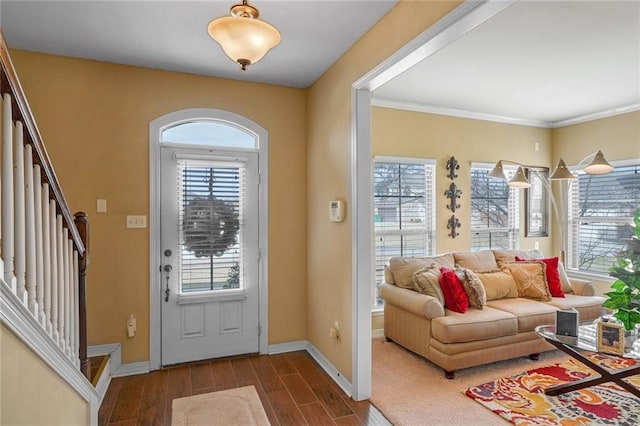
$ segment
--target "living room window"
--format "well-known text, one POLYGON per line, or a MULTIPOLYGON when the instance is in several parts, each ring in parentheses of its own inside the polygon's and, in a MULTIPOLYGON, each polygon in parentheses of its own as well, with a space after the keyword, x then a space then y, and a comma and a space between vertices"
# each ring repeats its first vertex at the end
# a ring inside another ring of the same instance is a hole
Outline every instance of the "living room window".
MULTIPOLYGON (((514 249, 518 248, 519 237, 520 195, 518 190, 507 185, 507 181, 489 177, 488 175, 494 165, 479 163, 471 163, 471 250, 476 251, 488 249, 514 249)), ((505 166, 505 175, 509 178, 515 173, 515 169, 509 169, 505 166)))
POLYGON ((374 161, 373 181, 374 187, 374 208, 373 214, 375 245, 375 288, 373 304, 374 309, 383 306, 377 289, 384 280, 384 268, 391 258, 396 256, 413 257, 423 257, 433 254, 435 249, 434 229, 435 225, 435 160, 427 159, 388 157, 376 157, 374 161))
POLYGON ((615 169, 609 174, 600 176, 587 174, 581 171, 573 172, 578 177, 570 183, 568 210, 568 268, 578 271, 595 274, 607 275, 615 260, 616 254, 624 245, 624 239, 632 237, 628 225, 632 223, 633 211, 640 206, 640 160, 625 162, 611 162, 615 169))

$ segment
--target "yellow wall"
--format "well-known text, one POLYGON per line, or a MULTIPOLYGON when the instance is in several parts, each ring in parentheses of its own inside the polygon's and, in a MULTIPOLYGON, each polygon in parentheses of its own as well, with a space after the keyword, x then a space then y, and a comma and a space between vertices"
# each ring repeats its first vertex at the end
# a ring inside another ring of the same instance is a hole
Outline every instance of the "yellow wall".
POLYGON ((149 229, 125 229, 126 214, 149 215, 149 122, 167 113, 188 108, 218 108, 242 115, 265 127, 269 134, 269 342, 274 343, 306 339, 307 272, 306 267, 306 94, 304 90, 139 68, 21 51, 12 51, 11 55, 71 209, 88 211, 91 228, 91 261, 88 278, 88 328, 89 344, 123 342, 123 363, 149 360, 149 229), (132 312, 137 318, 138 335, 132 339, 126 338, 126 320, 132 312), (108 199, 108 214, 95 214, 97 198, 108 199))
MULTIPOLYGON (((468 250, 471 242, 470 224, 471 220, 470 195, 470 162, 481 162, 494 163, 501 159, 509 160, 534 166, 549 166, 551 157, 551 131, 547 129, 400 110, 375 107, 372 112, 372 155, 377 156, 394 156, 437 159, 436 188, 436 253, 458 250, 468 250), (447 222, 452 212, 445 207, 450 201, 443 195, 453 181, 447 177, 446 162, 451 156, 455 156, 460 166, 455 183, 462 192, 459 202, 461 207, 455 213, 462 225, 458 230, 460 235, 453 239, 447 233, 447 222), (537 142, 540 150, 534 150, 537 142)), ((551 245, 550 238, 524 238, 524 209, 521 209, 520 249, 534 248, 534 243, 538 241, 540 250, 551 255, 551 245)), ((524 205, 524 195, 521 193, 521 205, 524 205)))
POLYGON ((89 423, 89 404, 55 373, 11 332, 3 324, 0 328, 0 424, 7 425, 84 425, 89 423))
POLYGON ((447 1, 439 2, 433 1, 425 2, 401 1, 366 34, 317 81, 310 88, 309 97, 307 171, 308 185, 308 310, 308 340, 319 349, 328 360, 350 379, 352 368, 352 329, 351 234, 352 218, 347 204, 345 223, 331 223, 327 218, 327 203, 333 199, 349 200, 349 170, 351 131, 351 85, 359 78, 457 6, 459 2, 447 1), (335 320, 339 321, 342 329, 340 341, 330 339, 328 331, 335 320))
POLYGON ((555 129, 552 130, 553 148, 553 159, 555 163, 561 156, 569 166, 577 164, 587 155, 601 149, 609 161, 627 159, 640 158, 640 111, 634 112, 615 116, 578 124, 555 129))

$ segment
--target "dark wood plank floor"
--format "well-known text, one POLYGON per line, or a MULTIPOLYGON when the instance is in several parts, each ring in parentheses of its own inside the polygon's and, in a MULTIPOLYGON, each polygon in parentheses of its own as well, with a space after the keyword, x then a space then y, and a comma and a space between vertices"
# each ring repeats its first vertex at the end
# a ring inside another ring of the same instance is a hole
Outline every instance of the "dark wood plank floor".
POLYGON ((379 411, 367 401, 356 402, 349 398, 305 351, 267 356, 257 355, 226 358, 177 366, 141 375, 112 379, 99 412, 99 425, 171 425, 171 400, 181 397, 251 385, 256 387, 267 415, 272 425, 384 425, 390 424, 379 411))

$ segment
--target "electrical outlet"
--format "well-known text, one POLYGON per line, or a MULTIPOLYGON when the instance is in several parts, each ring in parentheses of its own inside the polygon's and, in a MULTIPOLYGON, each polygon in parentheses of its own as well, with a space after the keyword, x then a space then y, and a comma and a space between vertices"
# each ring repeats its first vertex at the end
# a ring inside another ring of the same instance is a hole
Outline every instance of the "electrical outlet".
POLYGON ((135 318, 132 313, 131 315, 127 321, 127 331, 129 339, 134 337, 137 330, 136 318, 135 318))

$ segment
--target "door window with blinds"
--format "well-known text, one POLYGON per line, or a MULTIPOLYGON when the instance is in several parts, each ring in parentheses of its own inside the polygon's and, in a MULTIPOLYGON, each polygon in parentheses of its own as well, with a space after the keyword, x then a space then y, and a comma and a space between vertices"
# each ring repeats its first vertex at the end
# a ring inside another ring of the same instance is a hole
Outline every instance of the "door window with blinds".
POLYGON ((374 194, 374 206, 373 217, 375 241, 375 288, 373 308, 383 306, 377 289, 384 280, 384 268, 392 257, 398 256, 409 257, 423 257, 433 254, 435 247, 434 233, 435 215, 434 195, 435 189, 435 160, 396 158, 375 158, 373 174, 374 194))
POLYGON ((244 211, 244 201, 245 163, 239 162, 181 159, 177 158, 178 176, 176 184, 179 216, 177 224, 181 243, 180 256, 180 293, 227 290, 243 288, 243 261, 241 248, 244 211))
MULTIPOLYGON (((488 175, 494 165, 471 163, 471 250, 476 251, 488 249, 518 249, 519 238, 520 196, 518 189, 508 187, 506 180, 493 178, 488 175)), ((509 178, 513 176, 515 169, 509 169, 505 168, 505 175, 509 178)))
POLYGON ((633 163, 612 163, 614 170, 608 175, 590 175, 580 171, 576 173, 577 178, 571 181, 569 193, 568 242, 568 262, 571 269, 594 274, 608 275, 609 269, 615 261, 616 254, 623 246, 624 240, 632 236, 629 226, 632 222, 633 211, 640 206, 640 160, 633 163))

